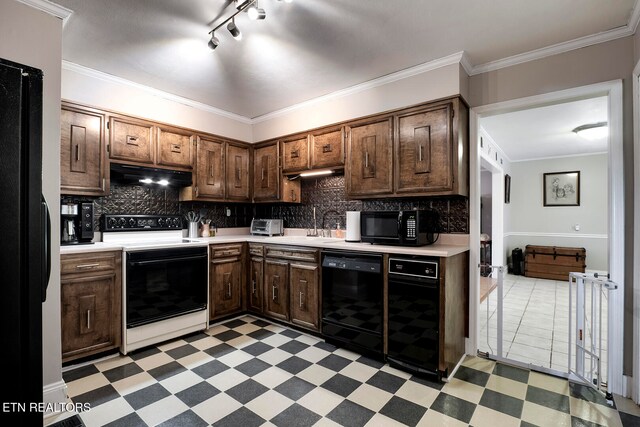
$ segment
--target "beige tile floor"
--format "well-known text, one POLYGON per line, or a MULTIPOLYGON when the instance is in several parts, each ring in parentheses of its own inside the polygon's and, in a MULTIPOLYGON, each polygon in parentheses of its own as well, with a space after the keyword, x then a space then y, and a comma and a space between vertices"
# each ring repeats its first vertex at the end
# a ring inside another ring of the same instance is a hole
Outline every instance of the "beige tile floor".
MULTIPOLYGON (((504 279, 503 330, 503 356, 513 360, 567 373, 569 365, 569 282, 530 278, 507 274, 504 279)), ((494 289, 480 305, 479 314, 480 331, 479 349, 497 356, 497 289, 494 289)), ((606 376, 606 321, 603 325, 603 334, 602 375, 606 376)), ((603 295, 603 319, 606 319, 606 295, 603 295)), ((572 341, 572 354, 575 355, 575 332, 572 341)), ((573 311, 575 317, 575 289, 573 289, 573 311)), ((590 298, 589 291, 586 298, 590 298)), ((574 357, 571 364, 575 364, 574 357)), ((587 339, 591 338, 587 333, 587 339)))

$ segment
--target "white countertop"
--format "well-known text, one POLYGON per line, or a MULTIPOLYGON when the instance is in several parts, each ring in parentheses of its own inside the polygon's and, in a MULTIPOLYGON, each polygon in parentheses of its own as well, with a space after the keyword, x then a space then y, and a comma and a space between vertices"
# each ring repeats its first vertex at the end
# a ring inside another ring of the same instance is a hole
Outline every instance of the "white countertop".
MULTIPOLYGON (((193 239, 211 244, 238 243, 247 242, 301 246, 325 249, 333 249, 366 252, 413 255, 445 257, 450 257, 469 250, 469 245, 462 239, 448 239, 441 235, 441 240, 432 245, 417 247, 394 246, 384 245, 374 245, 367 243, 356 243, 346 242, 342 239, 325 237, 313 237, 290 235, 269 237, 265 236, 256 236, 244 234, 233 234, 229 235, 219 235, 212 237, 193 239)), ((101 242, 97 242, 93 244, 61 246, 60 254, 66 254, 96 252, 103 251, 122 250, 122 245, 101 242)))

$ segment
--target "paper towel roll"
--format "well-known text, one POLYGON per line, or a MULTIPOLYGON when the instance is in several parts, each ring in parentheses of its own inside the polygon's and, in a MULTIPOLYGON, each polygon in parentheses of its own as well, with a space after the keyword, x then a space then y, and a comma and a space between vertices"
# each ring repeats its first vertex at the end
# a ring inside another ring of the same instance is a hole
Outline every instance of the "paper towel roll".
POLYGON ((346 211, 346 242, 358 242, 361 240, 360 225, 360 211, 346 211))

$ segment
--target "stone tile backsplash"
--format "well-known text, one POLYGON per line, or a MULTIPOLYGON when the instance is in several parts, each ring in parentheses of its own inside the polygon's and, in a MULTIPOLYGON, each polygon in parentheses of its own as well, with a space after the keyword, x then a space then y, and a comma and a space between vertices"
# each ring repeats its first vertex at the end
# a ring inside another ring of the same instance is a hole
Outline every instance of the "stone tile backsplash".
MULTIPOLYGON (((184 214, 191 209, 212 220, 212 225, 220 228, 235 227, 249 227, 252 218, 275 218, 284 220, 285 227, 296 228, 313 228, 313 208, 316 207, 317 227, 335 228, 338 221, 344 229, 346 211, 355 210, 384 210, 433 209, 440 214, 440 233, 468 233, 469 219, 468 199, 464 197, 434 197, 364 200, 347 200, 345 193, 344 178, 343 174, 313 179, 302 180, 302 203, 293 205, 276 203, 264 204, 213 203, 203 202, 178 202, 179 190, 171 187, 161 188, 136 185, 123 185, 112 181, 110 194, 104 197, 94 198, 94 228, 99 231, 99 218, 104 214, 184 214)), ((74 197, 62 196, 62 201, 79 199, 74 197)))

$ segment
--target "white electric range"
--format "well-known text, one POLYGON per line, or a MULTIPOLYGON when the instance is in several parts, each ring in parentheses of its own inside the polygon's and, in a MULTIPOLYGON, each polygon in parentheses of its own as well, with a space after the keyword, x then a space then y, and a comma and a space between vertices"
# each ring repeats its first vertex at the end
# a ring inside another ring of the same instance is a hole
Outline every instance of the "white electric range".
POLYGON ((131 351, 200 330, 208 328, 208 282, 208 243, 197 239, 184 239, 182 231, 182 218, 175 215, 104 215, 102 219, 103 242, 119 244, 123 247, 123 326, 122 353, 126 354, 131 351))

